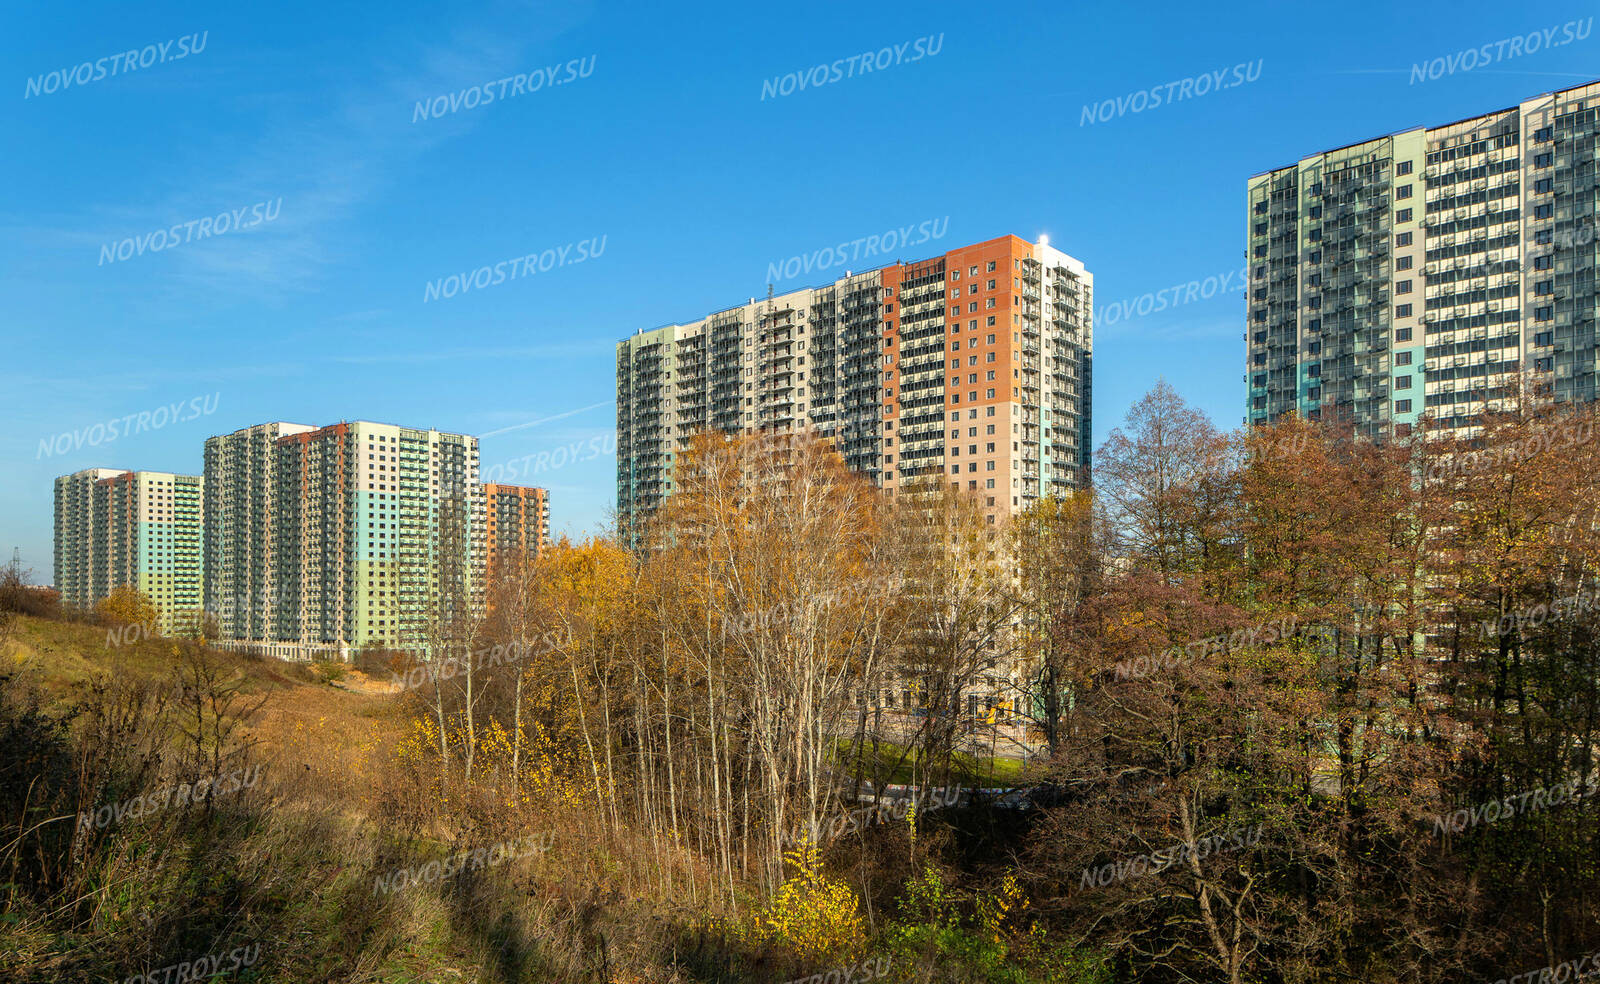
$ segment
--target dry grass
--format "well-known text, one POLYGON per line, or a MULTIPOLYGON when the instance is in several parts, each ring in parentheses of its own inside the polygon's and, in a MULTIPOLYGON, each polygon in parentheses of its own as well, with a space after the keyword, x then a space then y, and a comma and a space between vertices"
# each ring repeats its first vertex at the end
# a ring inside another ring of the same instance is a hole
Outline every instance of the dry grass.
MULTIPOLYGON (((90 917, 66 924, 41 907, 19 904, 9 925, 0 920, 0 980, 105 980, 206 950, 215 939, 262 943, 263 963, 239 979, 285 981, 682 981, 671 967, 677 936, 648 904, 617 888, 618 881, 642 882, 630 869, 657 866, 633 845, 603 845, 583 808, 532 802, 514 804, 484 789, 434 785, 427 766, 395 754, 410 726, 410 710, 389 681, 349 669, 331 679, 304 665, 216 653, 228 685, 263 701, 238 732, 261 775, 259 787, 227 798, 213 815, 179 811, 113 828, 88 877, 98 884, 90 917), (471 847, 532 835, 553 837, 550 851, 487 870, 473 878, 413 887, 390 895, 373 894, 374 876, 471 847)), ((0 669, 43 697, 42 707, 59 715, 93 695, 96 680, 122 686, 169 682, 181 655, 169 640, 144 640, 109 647, 105 628, 22 616, 0 651, 0 669)))

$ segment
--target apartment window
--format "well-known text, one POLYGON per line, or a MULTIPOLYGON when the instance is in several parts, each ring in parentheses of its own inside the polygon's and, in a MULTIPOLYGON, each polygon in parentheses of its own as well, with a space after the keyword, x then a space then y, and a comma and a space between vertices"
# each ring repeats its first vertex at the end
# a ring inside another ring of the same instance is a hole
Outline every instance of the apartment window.
POLYGON ((978 285, 976 283, 968 285, 968 295, 976 295, 978 292, 978 285))
POLYGON ((1549 203, 1545 204, 1536 205, 1534 209, 1534 219, 1550 219, 1553 213, 1553 206, 1549 203))
MULTIPOLYGON (((996 322, 995 316, 991 315, 986 317, 986 327, 991 327, 995 326, 996 322)), ((993 337, 991 334, 990 339, 990 343, 993 344, 993 337)))
POLYGON ((992 279, 987 280, 986 289, 990 290, 994 290, 996 287, 996 280, 991 278, 992 279))
POLYGON ((1411 197, 1413 193, 1413 186, 1408 184, 1396 187, 1396 199, 1407 199, 1411 197))
POLYGON ((1534 268, 1538 270, 1546 270, 1551 269, 1553 262, 1553 258, 1548 255, 1536 257, 1534 261, 1534 268))
POLYGON ((1535 307, 1535 321, 1548 321, 1553 319, 1553 308, 1550 306, 1535 307))
POLYGON ((1413 233, 1408 231, 1396 234, 1396 246, 1408 246, 1412 244, 1413 240, 1413 233))
POLYGON ((974 277, 978 275, 978 268, 975 264, 969 267, 969 276, 974 276, 974 277))
MULTIPOLYGON (((978 305, 976 301, 974 301, 969 303, 968 310, 969 313, 976 313, 978 309, 978 305)), ((992 299, 990 299, 992 304, 992 299)))
POLYGON ((1548 142, 1552 137, 1552 128, 1548 127, 1544 127, 1536 131, 1534 136, 1535 142, 1548 142))
POLYGON ((1550 357, 1541 358, 1535 359, 1535 371, 1548 372, 1552 370, 1553 361, 1550 357))
POLYGON ((1547 193, 1551 192, 1553 185, 1552 179, 1548 178, 1542 178, 1534 181, 1534 189, 1535 193, 1547 193))
POLYGON ((1412 316, 1413 307, 1411 303, 1398 305, 1395 310, 1395 316, 1401 318, 1412 316))
POLYGON ((1395 389, 1406 389, 1411 388, 1412 380, 1412 376, 1408 375, 1395 378, 1395 389))
POLYGON ((1408 255, 1407 256, 1397 257, 1395 266, 1396 270, 1408 270, 1412 268, 1413 264, 1413 257, 1408 255))
POLYGON ((1413 217, 1413 211, 1411 208, 1399 209, 1396 216, 1396 221, 1402 223, 1411 221, 1413 217))
POLYGON ((1396 413, 1407 413, 1411 411, 1412 407, 1412 401, 1408 399, 1396 401, 1394 409, 1396 413))
POLYGON ((1404 176, 1412 173, 1413 166, 1413 162, 1409 161, 1401 161, 1396 163, 1396 168, 1395 172, 1396 176, 1404 176))
POLYGON ((1396 329, 1395 336, 1397 341, 1407 341, 1412 339, 1412 334, 1413 330, 1410 326, 1396 329))
POLYGON ((1308 376, 1315 378, 1320 376, 1321 367, 1319 363, 1310 365, 1307 370, 1308 376))
POLYGON ((1412 281, 1408 279, 1409 280, 1402 280, 1397 282, 1396 289, 1396 294, 1402 294, 1411 292, 1412 288, 1412 281))
POLYGON ((1320 400, 1321 394, 1321 390, 1320 386, 1309 387, 1307 395, 1308 400, 1315 401, 1320 400))
POLYGON ((996 305, 996 298, 992 297, 986 298, 985 307, 992 310, 996 305))
POLYGON ((1535 155, 1534 162, 1536 168, 1546 168, 1552 165, 1552 154, 1546 152, 1535 155))
POLYGON ((961 271, 958 269, 951 271, 951 281, 959 281, 961 278, 961 271))
POLYGON ((1553 281, 1549 280, 1536 282, 1535 289, 1535 294, 1540 296, 1553 294, 1553 281))
POLYGON ((1412 364, 1413 352, 1406 351, 1396 353, 1395 358, 1395 364, 1402 366, 1412 364))
POLYGON ((992 260, 987 262, 987 272, 994 272, 996 268, 996 262, 992 260))
MULTIPOLYGON (((992 333, 987 335, 986 340, 986 344, 990 345, 994 345, 996 342, 996 335, 992 333)), ((991 317, 991 324, 993 319, 991 317)))

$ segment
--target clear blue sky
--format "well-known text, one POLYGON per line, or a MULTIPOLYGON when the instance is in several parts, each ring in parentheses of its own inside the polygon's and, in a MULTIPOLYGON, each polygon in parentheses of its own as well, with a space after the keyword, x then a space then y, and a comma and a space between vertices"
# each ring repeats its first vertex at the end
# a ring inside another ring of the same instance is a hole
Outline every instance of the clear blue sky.
MULTIPOLYGON (((1443 123, 1600 75, 1600 42, 1594 38, 1476 66, 1412 85, 1412 65, 1592 15, 1593 6, 1456 3, 1314 7, 1281 4, 713 5, 286 3, 11 5, 0 40, 0 284, 5 428, 0 429, 0 549, 18 546, 40 580, 50 579, 52 478, 88 466, 200 472, 204 437, 275 418, 315 424, 359 418, 481 434, 484 467, 584 441, 612 448, 615 340, 637 329, 693 318, 763 291, 768 264, 824 246, 948 215, 946 239, 856 265, 912 259, 1009 232, 1050 241, 1089 264, 1102 308, 1192 280, 1232 275, 1241 267, 1246 178, 1309 153, 1414 125, 1443 123), (601 256, 425 303, 427 285, 445 276, 603 236, 601 256), (763 81, 942 33, 938 54, 763 100, 763 81), (466 89, 568 64, 580 58, 588 76, 483 102, 466 89), (1259 61, 1257 79, 1202 95, 1166 84, 1259 61), (265 203, 276 218, 222 234, 195 221, 265 203), (85 427, 150 411, 143 431, 91 446, 85 427), (158 407, 208 397, 215 412, 154 429, 158 407), (416 102, 453 94, 479 106, 417 120, 416 102), (170 42, 168 59, 127 71, 120 53, 170 42), (116 245, 132 237, 157 246, 173 225, 185 241, 118 259, 116 245), (1111 99, 1110 119, 1083 125, 1083 106, 1111 99), (1155 86, 1168 96, 1158 108, 1128 95, 1155 86)), ((1227 427, 1242 417, 1242 293, 1236 289, 1096 330, 1094 415, 1101 438, 1160 374, 1227 427)), ((595 529, 614 505, 614 458, 585 451, 580 462, 532 476, 551 489, 555 531, 595 529)), ((778 285, 787 288, 833 279, 842 266, 778 285)))

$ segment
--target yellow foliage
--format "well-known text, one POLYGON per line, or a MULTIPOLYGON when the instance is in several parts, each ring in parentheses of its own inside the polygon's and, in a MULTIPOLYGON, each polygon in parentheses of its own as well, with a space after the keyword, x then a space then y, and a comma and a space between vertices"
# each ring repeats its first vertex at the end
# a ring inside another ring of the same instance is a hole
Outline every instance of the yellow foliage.
POLYGON ((998 893, 991 897, 980 897, 977 902, 977 909, 984 936, 997 943, 1002 943, 1007 932, 1015 928, 1012 924, 1028 905, 1014 874, 1008 873, 1003 880, 998 893))
MULTIPOLYGON (((506 807, 559 806, 578 806, 587 794, 586 786, 567 777, 555 756, 556 746, 541 725, 535 723, 520 736, 520 759, 513 768, 518 743, 510 731, 491 719, 488 726, 480 729, 474 754, 474 773, 479 784, 497 781, 506 807), (514 771, 518 781, 512 781, 514 771)), ((403 761, 437 763, 440 754, 438 721, 427 713, 412 717, 410 730, 396 745, 396 756, 403 761)), ((446 719, 446 741, 455 754, 465 745, 467 734, 464 715, 452 715, 446 719)))
POLYGON ((159 609, 145 594, 130 584, 123 584, 115 588, 96 605, 96 613, 108 623, 115 625, 143 624, 152 626, 159 620, 159 609))
POLYGON ((754 916, 745 934, 750 940, 782 945, 803 959, 816 960, 853 949, 863 939, 858 897, 849 886, 824 874, 817 846, 809 842, 785 854, 786 860, 796 871, 754 916))

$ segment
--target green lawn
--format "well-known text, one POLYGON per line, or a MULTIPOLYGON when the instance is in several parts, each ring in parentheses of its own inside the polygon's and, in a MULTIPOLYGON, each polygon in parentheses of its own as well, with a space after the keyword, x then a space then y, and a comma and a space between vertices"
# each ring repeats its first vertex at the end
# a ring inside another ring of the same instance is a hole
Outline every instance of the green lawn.
MULTIPOLYGON (((1023 771, 1022 759, 1002 756, 978 757, 963 753, 953 755, 955 762, 955 775, 936 775, 936 781, 971 782, 975 777, 980 785, 1007 787, 1018 785, 1023 771)), ((867 777, 886 774, 888 783, 899 784, 910 783, 913 778, 913 768, 921 756, 914 750, 907 756, 904 745, 880 740, 876 762, 873 758, 873 747, 869 741, 860 751, 864 760, 862 774, 867 777)), ((849 774, 854 775, 858 763, 852 758, 853 744, 850 739, 837 739, 836 754, 841 765, 847 766, 849 774)))

